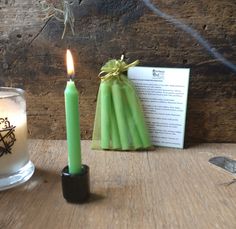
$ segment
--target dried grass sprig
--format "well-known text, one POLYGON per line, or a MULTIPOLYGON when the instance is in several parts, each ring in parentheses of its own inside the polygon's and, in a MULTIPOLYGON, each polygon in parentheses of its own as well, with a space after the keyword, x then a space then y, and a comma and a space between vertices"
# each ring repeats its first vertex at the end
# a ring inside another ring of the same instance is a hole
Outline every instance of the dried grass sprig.
POLYGON ((53 17, 54 18, 59 21, 64 23, 64 29, 62 35, 62 40, 64 38, 67 28, 68 24, 70 27, 71 31, 73 35, 75 34, 74 29, 74 22, 75 22, 73 10, 73 6, 76 2, 80 3, 82 1, 80 0, 60 0, 60 4, 59 5, 53 2, 50 2, 46 0, 43 0, 41 3, 43 10, 46 14, 44 18, 44 20, 46 20, 53 17))

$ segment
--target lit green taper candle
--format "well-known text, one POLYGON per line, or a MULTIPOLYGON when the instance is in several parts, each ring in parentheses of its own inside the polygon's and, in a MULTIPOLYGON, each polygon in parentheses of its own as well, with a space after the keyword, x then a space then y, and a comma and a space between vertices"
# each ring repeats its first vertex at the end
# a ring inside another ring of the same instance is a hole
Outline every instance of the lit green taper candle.
POLYGON ((82 168, 81 159, 81 153, 80 132, 79 109, 78 105, 79 103, 79 94, 73 80, 74 74, 74 67, 72 55, 70 51, 71 50, 67 50, 67 72, 68 76, 70 79, 67 83, 66 88, 64 92, 65 100, 66 123, 67 142, 68 148, 68 161, 69 173, 72 174, 78 174, 80 173, 82 168))

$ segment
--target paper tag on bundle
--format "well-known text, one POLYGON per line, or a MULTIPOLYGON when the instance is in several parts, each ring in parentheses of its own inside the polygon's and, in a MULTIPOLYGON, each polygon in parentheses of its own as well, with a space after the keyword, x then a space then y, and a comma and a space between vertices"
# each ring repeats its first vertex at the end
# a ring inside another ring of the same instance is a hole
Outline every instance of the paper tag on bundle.
POLYGON ((140 99, 141 100, 150 134, 154 145, 159 146, 179 148, 184 148, 185 125, 186 121, 186 115, 190 68, 164 68, 142 67, 131 67, 128 71, 128 77, 134 84, 140 99))

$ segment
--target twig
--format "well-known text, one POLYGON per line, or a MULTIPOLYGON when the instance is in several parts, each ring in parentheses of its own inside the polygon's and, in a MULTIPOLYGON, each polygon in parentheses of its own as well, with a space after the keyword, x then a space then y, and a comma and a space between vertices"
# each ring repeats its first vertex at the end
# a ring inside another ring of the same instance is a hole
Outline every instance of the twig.
POLYGON ((68 23, 69 24, 71 31, 73 35, 75 34, 74 29, 74 22, 75 22, 73 10, 72 6, 77 2, 79 3, 82 1, 80 0, 61 0, 61 9, 57 7, 52 3, 49 3, 45 0, 41 2, 41 3, 43 10, 43 11, 47 13, 45 17, 44 16, 44 20, 46 20, 52 17, 61 22, 64 22, 64 28, 61 39, 62 38, 63 39, 66 33, 67 27, 68 23))

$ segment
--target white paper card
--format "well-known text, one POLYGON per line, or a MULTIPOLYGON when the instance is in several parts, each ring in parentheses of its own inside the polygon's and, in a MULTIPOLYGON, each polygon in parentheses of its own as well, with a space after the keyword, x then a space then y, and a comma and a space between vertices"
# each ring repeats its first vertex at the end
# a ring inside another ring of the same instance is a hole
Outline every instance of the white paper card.
POLYGON ((141 100, 150 134, 154 145, 159 146, 179 148, 184 148, 184 141, 187 103, 190 69, 184 68, 164 68, 142 67, 131 67, 128 71, 128 77, 134 84, 140 99, 141 100))

